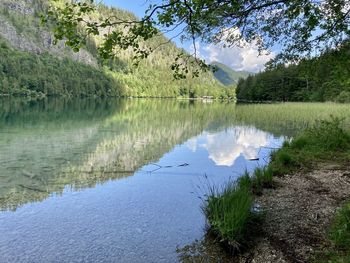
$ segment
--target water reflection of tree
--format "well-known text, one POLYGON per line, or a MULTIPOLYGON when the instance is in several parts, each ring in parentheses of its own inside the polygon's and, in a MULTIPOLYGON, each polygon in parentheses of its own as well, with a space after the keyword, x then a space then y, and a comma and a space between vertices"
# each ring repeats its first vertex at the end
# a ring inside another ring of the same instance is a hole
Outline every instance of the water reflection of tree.
POLYGON ((221 118, 227 114, 232 114, 233 107, 228 108, 223 104, 204 105, 199 103, 189 104, 188 102, 147 100, 123 101, 71 101, 67 103, 52 101, 29 103, 17 102, 13 108, 8 104, 0 115, 0 126, 6 131, 0 140, 0 161, 4 164, 0 168, 0 209, 14 209, 23 204, 35 201, 40 201, 55 193, 61 194, 67 186, 76 190, 94 186, 100 183, 132 175, 138 169, 149 162, 156 161, 165 153, 169 151, 175 146, 198 134, 214 120, 222 125, 228 125, 226 119, 221 118))

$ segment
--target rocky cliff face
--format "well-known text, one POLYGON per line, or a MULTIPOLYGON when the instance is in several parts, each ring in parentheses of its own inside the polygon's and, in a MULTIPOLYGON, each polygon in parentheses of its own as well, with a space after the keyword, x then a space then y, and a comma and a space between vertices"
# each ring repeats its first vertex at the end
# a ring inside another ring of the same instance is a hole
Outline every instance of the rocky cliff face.
POLYGON ((32 15, 34 12, 34 8, 30 5, 34 3, 33 2, 32 0, 14 1, 6 1, 4 0, 3 4, 4 8, 6 8, 13 11, 18 12, 25 15, 32 15))
POLYGON ((60 58, 67 57, 80 62, 97 67, 97 61, 95 57, 86 50, 83 49, 76 54, 64 45, 63 40, 56 45, 53 44, 53 36, 48 29, 40 25, 40 21, 39 14, 46 8, 47 0, 1 0, 0 5, 0 37, 4 39, 13 47, 20 50, 27 51, 40 54, 41 53, 47 52, 60 58))

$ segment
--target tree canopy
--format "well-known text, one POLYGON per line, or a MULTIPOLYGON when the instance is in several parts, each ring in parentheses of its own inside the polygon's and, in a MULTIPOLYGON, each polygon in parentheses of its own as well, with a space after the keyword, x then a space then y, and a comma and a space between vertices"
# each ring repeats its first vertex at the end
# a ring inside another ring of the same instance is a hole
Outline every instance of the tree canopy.
POLYGON ((345 41, 341 47, 324 53, 320 56, 312 59, 303 59, 296 65, 280 65, 272 69, 252 75, 245 79, 240 79, 237 86, 237 96, 239 100, 260 101, 333 101, 337 102, 350 103, 350 41, 345 41))
MULTIPOLYGON (((54 26, 54 33, 57 40, 66 39, 66 44, 78 51, 85 43, 89 36, 97 36, 101 39, 99 47, 100 55, 104 58, 114 57, 121 50, 131 49, 135 54, 134 58, 136 62, 146 57, 159 46, 146 47, 143 43, 163 33, 174 31, 174 38, 192 41, 193 53, 189 54, 185 52, 179 53, 172 66, 176 77, 181 78, 185 77, 189 66, 197 66, 201 69, 209 69, 204 61, 198 56, 197 41, 220 44, 228 47, 244 45, 244 43, 255 43, 261 52, 277 45, 282 46, 282 52, 276 58, 275 62, 296 61, 303 57, 318 53, 337 46, 350 36, 350 4, 348 0, 164 0, 159 4, 150 4, 143 17, 139 19, 124 20, 114 16, 109 17, 103 20, 95 19, 92 14, 98 12, 99 4, 91 0, 75 0, 64 3, 60 0, 53 0, 48 16, 44 20, 49 20, 54 26)), ((199 70, 191 70, 193 75, 198 75, 199 70)))

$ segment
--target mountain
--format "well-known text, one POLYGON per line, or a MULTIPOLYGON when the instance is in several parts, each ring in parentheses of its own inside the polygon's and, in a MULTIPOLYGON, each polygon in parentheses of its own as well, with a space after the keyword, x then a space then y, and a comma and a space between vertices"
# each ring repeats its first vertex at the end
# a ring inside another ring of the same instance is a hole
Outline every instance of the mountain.
POLYGON ((215 78, 219 80, 222 84, 227 85, 225 86, 235 85, 237 84, 239 79, 242 78, 244 79, 253 74, 253 73, 245 71, 236 71, 227 66, 223 64, 218 62, 215 62, 211 65, 216 67, 216 71, 214 73, 215 78))
MULTIPOLYGON (((54 39, 50 29, 50 25, 41 25, 39 15, 48 11, 49 0, 0 0, 0 95, 64 96, 79 97, 91 96, 106 97, 114 96, 137 97, 191 97, 212 96, 218 98, 235 98, 235 89, 226 90, 222 84, 217 81, 211 72, 204 73, 198 78, 189 78, 175 82, 170 67, 179 49, 171 42, 161 46, 147 59, 141 62, 138 67, 133 67, 132 53, 125 51, 119 54, 117 58, 113 60, 102 61, 98 55, 97 46, 99 42, 98 37, 88 39, 86 46, 76 53, 70 49, 61 41, 54 45, 54 39)), ((132 13, 115 8, 109 8, 103 5, 99 5, 98 10, 92 16, 102 19, 112 15, 124 20, 137 19, 132 13)), ((169 41, 163 35, 144 44, 146 45, 155 45, 169 41)), ((59 0, 62 4, 66 0, 59 0)))

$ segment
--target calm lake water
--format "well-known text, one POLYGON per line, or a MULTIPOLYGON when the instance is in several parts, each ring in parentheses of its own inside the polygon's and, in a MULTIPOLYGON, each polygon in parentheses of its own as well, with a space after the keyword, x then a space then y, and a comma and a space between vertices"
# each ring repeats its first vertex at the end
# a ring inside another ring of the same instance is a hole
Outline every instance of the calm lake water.
MULTIPOLYGON (((205 236, 205 219, 201 212, 201 201, 209 185, 218 185, 237 178, 246 168, 250 171, 259 166, 265 165, 272 149, 280 147, 284 140, 291 137, 317 119, 332 115, 350 117, 350 105, 316 104, 239 105, 223 103, 209 103, 169 100, 89 100, 67 101, 60 100, 34 101, 3 99, 0 103, 0 262, 173 262, 191 260, 188 246, 201 242, 205 236)), ((208 252, 202 252, 204 258, 215 257, 208 252)))

